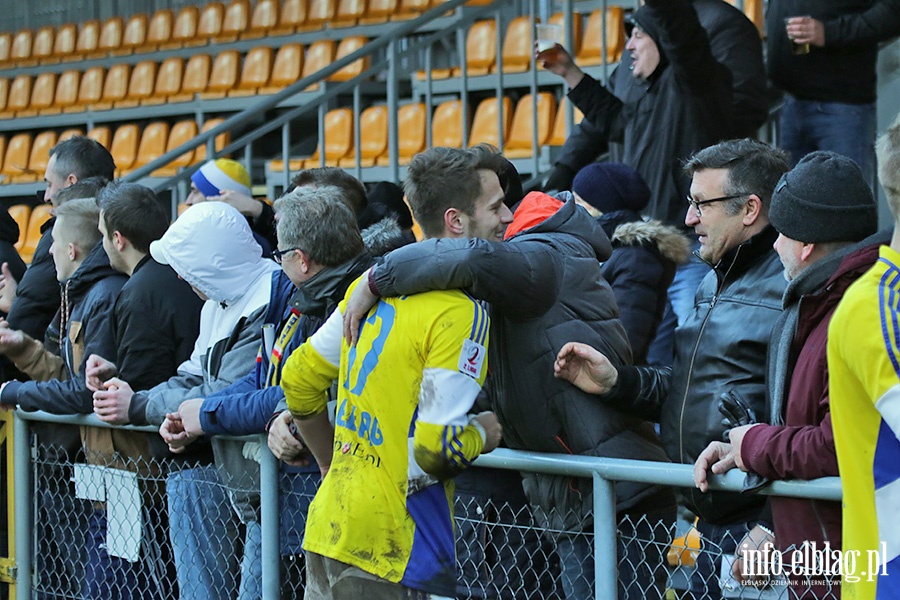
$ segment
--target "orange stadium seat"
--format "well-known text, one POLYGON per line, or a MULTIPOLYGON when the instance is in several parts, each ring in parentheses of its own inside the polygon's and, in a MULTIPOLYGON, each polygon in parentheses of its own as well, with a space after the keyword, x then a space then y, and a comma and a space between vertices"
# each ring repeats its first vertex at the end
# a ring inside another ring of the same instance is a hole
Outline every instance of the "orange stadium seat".
POLYGON ((140 132, 137 124, 123 124, 118 127, 115 132, 109 150, 117 167, 116 172, 116 177, 119 177, 130 169, 136 160, 138 147, 140 140, 140 132))
POLYGON ((76 128, 64 130, 57 139, 57 143, 64 141, 73 137, 79 136, 83 136, 84 132, 80 129, 76 128))
POLYGON ((105 148, 109 149, 111 144, 111 129, 107 126, 94 126, 85 136, 96 141, 105 148))
POLYGON ((45 62, 53 56, 54 43, 56 32, 55 26, 44 26, 39 29, 35 35, 32 48, 31 56, 37 62, 45 62))
POLYGON ((360 25, 367 24, 374 24, 386 22, 397 12, 399 0, 369 0, 368 8, 365 15, 361 16, 358 21, 360 25))
POLYGON ((250 50, 245 57, 240 79, 235 89, 228 92, 229 97, 255 95, 259 89, 268 84, 272 70, 273 52, 270 47, 257 47, 250 50))
POLYGON ((101 57, 119 49, 122 42, 124 27, 124 20, 122 17, 114 16, 105 21, 102 26, 96 52, 88 56, 101 57))
MULTIPOLYGON (((533 51, 533 38, 534 24, 530 16, 520 16, 513 19, 508 25, 502 47, 502 64, 503 72, 509 73, 526 71, 530 68, 533 51)), ((498 66, 493 64, 492 71, 496 72, 498 66)))
POLYGON ((30 104, 32 92, 33 78, 29 75, 18 75, 12 82, 7 100, 5 112, 0 113, 0 118, 7 118, 12 117, 15 112, 27 110, 30 104))
POLYGON ((250 4, 249 0, 232 0, 225 10, 223 18, 221 32, 215 37, 215 41, 222 43, 235 41, 248 29, 250 20, 250 4))
POLYGON ((19 232, 18 240, 15 242, 14 246, 18 252, 24 244, 31 212, 31 207, 26 204, 18 204, 9 207, 8 212, 18 226, 19 232))
POLYGON ((271 77, 268 85, 259 89, 259 94, 272 94, 277 92, 300 79, 303 67, 303 47, 298 43, 291 43, 281 46, 276 55, 273 64, 271 77))
POLYGON ((306 21, 308 9, 308 0, 285 0, 280 13, 278 24, 269 32, 273 35, 288 35, 297 31, 306 21))
MULTIPOLYGON (((397 142, 399 165, 407 165, 414 155, 425 149, 426 139, 426 111, 424 103, 413 103, 401 106, 397 113, 397 120, 398 138, 397 142)), ((377 164, 383 166, 390 166, 388 155, 377 159, 377 164)))
POLYGON ((172 29, 172 33, 170 41, 160 44, 158 49, 163 49, 178 48, 184 45, 202 45, 206 40, 197 41, 196 36, 200 12, 198 6, 184 6, 178 13, 174 21, 172 29))
POLYGON ((31 54, 33 42, 33 34, 31 30, 20 30, 15 35, 13 39, 10 55, 10 60, 20 66, 35 65, 36 61, 31 59, 31 54))
MULTIPOLYGON (((229 144, 231 140, 230 133, 226 131, 217 135, 214 142, 216 151, 222 150, 225 146, 229 144)), ((195 151, 194 160, 193 164, 204 162, 207 158, 207 150, 206 145, 198 147, 195 151)), ((217 118, 205 122, 199 132, 204 133, 223 123, 225 119, 217 118)))
MULTIPOLYGON (((466 40, 466 53, 467 75, 472 76, 487 75, 496 62, 496 20, 482 20, 474 22, 468 32, 466 40)), ((452 75, 456 77, 461 76, 462 68, 457 67, 452 70, 452 75)))
POLYGON ((208 83, 207 90, 198 96, 202 99, 210 99, 221 98, 225 96, 227 92, 233 89, 237 83, 240 71, 241 61, 239 52, 235 50, 229 50, 218 54, 213 64, 208 83))
POLYGON ((100 22, 97 20, 90 20, 82 23, 79 30, 78 38, 76 43, 75 52, 67 57, 70 60, 79 60, 91 54, 95 53, 98 47, 100 35, 100 22))
POLYGON ((185 45, 191 46, 204 44, 222 34, 222 25, 225 9, 223 3, 219 2, 211 2, 204 7, 200 14, 196 32, 196 39, 192 42, 186 42, 185 45))
POLYGON ((101 101, 106 71, 103 67, 91 67, 82 74, 76 102, 74 105, 64 108, 63 111, 68 113, 85 111, 88 106, 94 105, 101 101))
MULTIPOLYGON (((352 151, 354 143, 353 114, 350 108, 339 108, 326 112, 324 126, 325 133, 324 152, 326 166, 338 166, 339 160, 348 156, 352 151)), ((304 168, 313 168, 321 166, 320 153, 323 145, 321 139, 315 154, 304 161, 304 168)))
MULTIPOLYGON (((473 146, 480 143, 486 143, 500 148, 501 137, 498 133, 498 109, 496 97, 490 97, 481 101, 476 109, 469 137, 468 146, 473 146)), ((502 100, 502 138, 504 142, 507 138, 513 114, 513 104, 511 99, 504 96, 502 100)))
POLYGON ((31 100, 27 108, 17 111, 17 117, 22 117, 35 116, 43 109, 49 109, 53 104, 55 96, 57 80, 56 73, 41 72, 36 78, 33 85, 31 100))
MULTIPOLYGON (((38 243, 42 236, 41 228, 51 217, 51 204, 40 204, 32 209, 29 218, 28 226, 24 234, 24 241, 19 249, 19 253, 25 263, 30 263, 32 259, 38 243)), ((22 239, 22 234, 20 231, 20 239, 22 239)))
POLYGON ((184 77, 181 88, 181 93, 170 96, 168 102, 181 102, 194 100, 195 94, 204 92, 208 86, 210 73, 212 65, 212 59, 209 55, 203 54, 194 54, 188 61, 184 70, 184 77))
POLYGON ((432 115, 431 125, 432 129, 432 147, 446 147, 461 148, 463 144, 463 123, 462 102, 458 100, 449 100, 437 106, 432 115))
POLYGON ((8 100, 10 91, 10 83, 9 79, 5 78, 0 78, 0 111, 5 110, 8 100))
POLYGON ((72 23, 68 23, 60 26, 56 32, 52 54, 52 57, 58 60, 61 60, 71 56, 75 51, 78 34, 78 29, 76 24, 72 23))
POLYGON ((504 155, 508 158, 520 158, 531 157, 542 146, 547 144, 551 134, 557 109, 557 102, 555 96, 548 92, 540 92, 537 98, 537 150, 533 145, 533 116, 535 112, 531 94, 527 94, 520 99, 516 107, 508 141, 504 149, 504 155))
POLYGON ((302 25, 298 26, 298 31, 310 31, 320 29, 332 20, 334 16, 336 8, 335 0, 309 0, 308 10, 306 20, 302 25))
MULTIPOLYGON (((573 46, 569 51, 573 56, 580 52, 583 35, 583 16, 579 13, 575 12, 573 15, 573 46)), ((565 17, 563 13, 556 13, 549 18, 548 23, 557 25, 561 28, 561 32, 562 45, 566 46, 565 17)))
POLYGON ((277 27, 279 20, 279 4, 278 0, 259 0, 253 10, 249 25, 241 36, 242 39, 253 39, 266 36, 269 32, 277 27))
POLYGON ((44 131, 35 136, 30 150, 27 168, 20 174, 11 177, 12 183, 30 183, 42 180, 44 176, 49 158, 49 151, 57 144, 57 134, 53 131, 44 131))
MULTIPOLYGON (((195 120, 191 119, 176 122, 172 127, 169 133, 168 140, 165 151, 167 153, 192 140, 198 135, 198 128, 195 120)), ((194 164, 195 151, 191 150, 178 157, 165 166, 153 171, 152 177, 170 177, 176 175, 179 169, 194 164)))
POLYGON ((145 99, 150 98, 153 94, 155 83, 157 76, 157 70, 158 64, 154 61, 141 61, 135 65, 130 77, 127 94, 124 100, 116 101, 114 107, 119 108, 134 107, 139 105, 145 99))
MULTIPOLYGON (((762 37, 764 34, 764 9, 762 0, 744 0, 743 5, 743 13, 755 24, 762 37)), ((734 6, 738 6, 736 0, 725 0, 734 6)))
POLYGON ((155 84, 154 93, 147 97, 141 100, 141 105, 156 105, 165 103, 171 97, 180 93, 182 88, 182 83, 184 76, 184 62, 182 58, 172 57, 165 60, 159 68, 155 84))
POLYGON ((126 55, 134 53, 144 46, 146 40, 149 17, 141 12, 130 17, 125 26, 119 48, 112 51, 113 55, 126 55))
MULTIPOLYGON (((370 56, 365 56, 355 61, 354 61, 330 76, 328 81, 346 81, 359 75, 370 67, 370 56)), ((350 36, 341 40, 336 52, 335 60, 338 60, 356 51, 364 46, 368 42, 368 38, 364 36, 350 36)))
MULTIPOLYGON (((305 53, 302 77, 304 78, 317 72, 334 62, 336 44, 334 40, 328 39, 321 39, 316 41, 307 48, 305 53)), ((318 84, 312 84, 306 88, 307 91, 318 89, 318 84)))
POLYGON ((124 171, 125 173, 133 171, 149 163, 163 155, 166 151, 169 135, 170 128, 168 123, 163 121, 149 123, 143 130, 135 159, 130 168, 124 171))
MULTIPOLYGON (((584 66, 598 65, 603 63, 602 49, 603 31, 603 9, 596 9, 589 16, 580 51, 575 55, 577 63, 584 66)), ((624 12, 622 6, 608 6, 606 14, 607 25, 605 35, 607 49, 606 62, 611 63, 619 60, 624 49, 626 41, 624 31, 624 12)))
POLYGON ((335 14, 331 22, 331 27, 349 27, 358 24, 365 15, 367 10, 367 5, 366 0, 338 0, 338 3, 335 14))
MULTIPOLYGON (((7 141, 5 135, 0 135, 0 175, 2 173, 2 165, 3 165, 7 147, 7 141)), ((0 183, 7 183, 6 178, 1 175, 0 176, 0 183)))
POLYGON ((0 175, 4 175, 4 182, 8 183, 12 177, 22 175, 28 167, 32 142, 32 137, 30 133, 19 133, 10 138, 7 144, 5 155, 0 175))
POLYGON ((432 4, 431 0, 400 0, 398 11, 395 15, 392 15, 392 20, 405 20, 414 18, 431 8, 432 4))
POLYGON ((0 65, 7 65, 10 60, 12 41, 12 33, 0 33, 0 65))
MULTIPOLYGON (((567 138, 566 129, 566 102, 564 98, 557 108, 557 113, 550 139, 547 141, 547 145, 554 146, 562 146, 567 138)), ((573 124, 579 124, 583 118, 583 113, 577 107, 573 107, 573 124)))
POLYGON ((101 100, 95 103, 91 106, 92 110, 108 110, 113 108, 115 102, 123 101, 127 95, 131 72, 131 66, 126 64, 117 64, 109 68, 105 78, 101 100))
POLYGON ((174 18, 173 12, 169 9, 160 9, 155 12, 150 19, 147 28, 147 33, 143 44, 135 51, 146 52, 150 52, 159 49, 162 45, 170 42, 172 37, 174 18))
POLYGON ((78 97, 81 77, 81 72, 76 70, 67 70, 61 74, 57 83, 55 96, 52 108, 41 111, 41 114, 55 114, 75 105, 78 101, 78 97))
MULTIPOLYGON (((388 113, 386 105, 376 105, 363 110, 360 116, 358 125, 360 133, 360 167, 374 167, 378 158, 387 154, 388 150, 388 113)), ((351 168, 356 166, 356 159, 355 152, 351 152, 351 156, 339 160, 339 166, 351 168)))

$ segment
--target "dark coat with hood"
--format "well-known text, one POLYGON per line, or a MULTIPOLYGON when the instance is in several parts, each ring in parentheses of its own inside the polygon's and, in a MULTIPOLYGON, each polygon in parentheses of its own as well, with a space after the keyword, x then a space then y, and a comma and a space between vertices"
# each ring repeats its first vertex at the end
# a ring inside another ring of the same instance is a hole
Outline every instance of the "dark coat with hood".
POLYGON ((612 253, 609 259, 603 263, 601 273, 612 288, 619 310, 619 317, 626 331, 632 350, 634 365, 646 364, 648 347, 654 338, 667 302, 667 290, 674 277, 676 266, 687 261, 690 251, 690 243, 687 237, 675 228, 655 220, 643 221, 637 213, 629 210, 620 210, 604 214, 597 219, 612 243, 612 253))
POLYGON ((19 240, 21 234, 18 225, 8 212, 0 212, 0 264, 7 262, 13 277, 20 282, 26 270, 26 265, 13 245, 19 240))
MULTIPOLYGON (((656 43, 660 52, 660 64, 647 81, 633 81, 624 94, 606 88, 588 75, 567 94, 594 128, 593 135, 603 141, 619 141, 624 145, 621 162, 634 168, 645 180, 652 193, 652 199, 643 214, 683 229, 686 210, 685 196, 689 193, 689 179, 682 171, 682 162, 698 150, 730 137, 732 130, 732 79, 730 71, 712 56, 708 36, 689 0, 649 0, 634 16, 634 20, 656 43)), ((579 168, 594 158, 596 154, 573 166, 579 168)))
MULTIPOLYGON (((59 308, 59 286, 50 249, 52 242, 51 230, 55 222, 55 218, 47 221, 41 228, 42 235, 37 245, 30 265, 19 280, 16 299, 13 303, 7 319, 11 328, 21 330, 35 339, 43 339, 47 330, 59 308)), ((58 339, 52 339, 48 342, 57 343, 58 339)))
MULTIPOLYGON (((696 293, 694 307, 683 325, 676 329, 674 363, 672 368, 620 367, 617 385, 605 398, 648 419, 659 419, 663 444, 670 459, 685 464, 692 464, 711 441, 722 441, 725 429, 717 400, 726 394, 738 399, 758 415, 764 414, 765 400, 766 354, 773 326, 780 313, 785 284, 782 265, 772 246, 778 234, 770 224, 763 230, 727 252, 702 281, 696 293)), ((737 523, 755 518, 763 504, 763 498, 727 492, 702 493, 695 488, 685 492, 685 504, 703 520, 715 524, 737 523)))
MULTIPOLYGON (((395 250, 370 272, 370 287, 384 297, 459 287, 491 303, 490 373, 486 385, 492 405, 504 428, 504 441, 513 449, 665 461, 653 425, 605 405, 551 374, 557 351, 568 341, 588 342, 622 363, 631 362, 631 354, 610 287, 602 278, 598 261, 610 256, 610 243, 596 221, 570 199, 565 204, 547 195, 533 192, 520 203, 504 243, 475 239, 434 239, 395 250)), ((554 526, 587 527, 591 505, 590 481, 584 486, 565 477, 528 475, 524 484, 530 501, 545 510, 554 526)), ((616 485, 617 507, 621 512, 654 495, 667 496, 657 486, 619 481, 616 485)))

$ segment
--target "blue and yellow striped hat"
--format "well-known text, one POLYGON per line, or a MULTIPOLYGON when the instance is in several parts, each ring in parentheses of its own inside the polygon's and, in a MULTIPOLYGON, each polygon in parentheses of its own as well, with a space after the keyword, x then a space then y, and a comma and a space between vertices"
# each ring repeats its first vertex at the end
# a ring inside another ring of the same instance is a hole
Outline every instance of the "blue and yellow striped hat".
POLYGON ((220 195, 222 190, 233 190, 252 197, 251 188, 251 178, 242 164, 230 159, 221 158, 206 163, 198 170, 192 174, 191 179, 199 191, 206 197, 220 195))

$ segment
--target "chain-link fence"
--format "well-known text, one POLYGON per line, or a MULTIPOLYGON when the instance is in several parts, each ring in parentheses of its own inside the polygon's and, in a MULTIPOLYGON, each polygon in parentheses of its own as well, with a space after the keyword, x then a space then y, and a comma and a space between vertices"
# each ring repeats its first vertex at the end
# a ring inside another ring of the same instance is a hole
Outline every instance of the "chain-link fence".
MULTIPOLYGON (((213 462, 172 458, 124 462, 43 443, 17 418, 16 512, 18 532, 33 531, 30 540, 18 540, 18 598, 150 599, 203 598, 223 599, 302 598, 305 566, 301 547, 307 509, 319 484, 318 471, 280 469, 257 437, 232 441, 242 460, 213 462), (28 497, 25 509, 17 502, 28 497)), ((675 505, 657 504, 653 510, 632 509, 616 514, 611 481, 626 480, 685 486, 682 466, 571 457, 549 457, 505 450, 479 460, 480 465, 458 478, 455 508, 458 562, 457 599, 474 599, 705 598, 837 598, 818 575, 791 576, 789 563, 783 575, 757 579, 753 585, 742 585, 732 576, 731 561, 749 526, 713 528, 677 517, 675 505), (578 477, 593 476, 595 493, 582 498, 585 510, 556 522, 547 518, 548 507, 534 508, 525 496, 520 470, 578 477)), ((777 483, 771 491, 833 500, 840 495, 836 482, 823 480, 816 484, 777 483)), ((740 487, 738 476, 713 481, 720 489, 740 487)), ((760 552, 755 568, 773 563, 760 552)))

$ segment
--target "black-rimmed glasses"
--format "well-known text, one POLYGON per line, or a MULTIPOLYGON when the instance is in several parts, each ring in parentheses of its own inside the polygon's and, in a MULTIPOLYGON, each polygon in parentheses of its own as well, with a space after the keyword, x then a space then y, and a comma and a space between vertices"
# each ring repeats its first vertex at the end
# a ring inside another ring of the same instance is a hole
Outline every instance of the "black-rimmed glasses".
POLYGON ((298 247, 295 247, 282 250, 274 250, 272 253, 272 258, 277 264, 281 265, 283 261, 283 257, 297 250, 302 250, 298 247))
POLYGON ((712 199, 697 201, 688 195, 686 198, 687 202, 694 208, 698 216, 702 216, 701 206, 708 204, 730 200, 750 195, 750 193, 740 193, 732 195, 720 197, 712 199))

